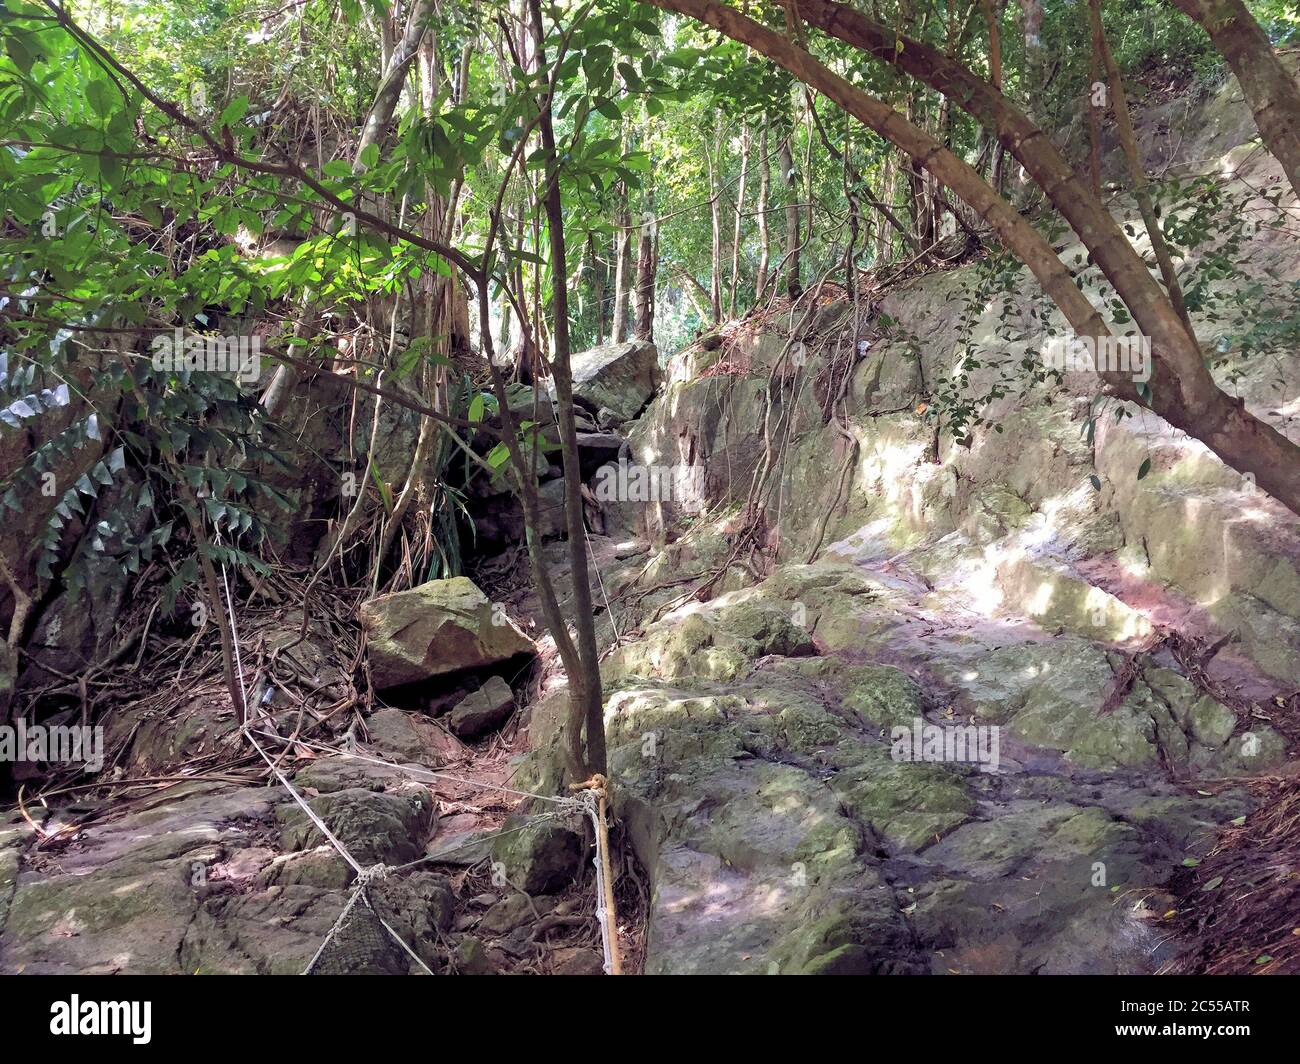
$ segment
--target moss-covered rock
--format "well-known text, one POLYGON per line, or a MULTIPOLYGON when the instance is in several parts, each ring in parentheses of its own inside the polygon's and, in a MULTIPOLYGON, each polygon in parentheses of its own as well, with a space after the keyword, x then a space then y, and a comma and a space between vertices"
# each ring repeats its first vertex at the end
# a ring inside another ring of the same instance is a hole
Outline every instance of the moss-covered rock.
MULTIPOLYGON (((410 787, 391 794, 357 788, 350 788, 319 795, 309 801, 309 805, 358 862, 364 866, 379 863, 394 865, 411 861, 420 855, 436 821, 432 797, 423 787, 410 787)), ((287 803, 278 808, 282 824, 281 847, 288 850, 313 848, 327 842, 321 832, 297 805, 287 803)))
POLYGON ((427 582, 407 591, 380 596, 363 603, 358 613, 367 637, 367 653, 375 687, 383 688, 421 681, 447 673, 493 665, 517 655, 534 653, 533 643, 467 578, 460 577, 427 582))
POLYGON ((951 768, 938 764, 893 761, 884 747, 866 747, 863 752, 869 757, 862 765, 838 773, 831 784, 846 807, 855 817, 868 824, 893 850, 910 851, 921 849, 966 820, 975 808, 975 801, 968 792, 962 776, 951 768))
POLYGON ((501 864, 505 875, 513 884, 529 894, 548 894, 561 890, 571 882, 578 871, 585 849, 581 836, 555 821, 530 822, 527 818, 510 817, 502 827, 503 834, 493 843, 492 860, 501 864))

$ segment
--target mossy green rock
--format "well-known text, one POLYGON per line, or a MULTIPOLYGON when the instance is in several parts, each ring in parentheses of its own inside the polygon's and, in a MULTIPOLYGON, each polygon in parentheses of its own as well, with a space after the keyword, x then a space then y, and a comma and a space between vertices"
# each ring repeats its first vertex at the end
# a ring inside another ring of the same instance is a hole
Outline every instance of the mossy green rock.
POLYGON ((618 648, 602 665, 602 675, 609 684, 632 678, 733 680, 749 670, 755 660, 768 655, 791 656, 813 654, 817 650, 808 630, 793 621, 789 612, 767 602, 740 601, 703 610, 651 626, 642 640, 618 648))
POLYGON ((367 637, 367 654, 375 687, 384 688, 425 680, 448 673, 497 664, 517 655, 535 653, 534 645, 467 577, 427 582, 409 590, 377 597, 362 604, 358 613, 367 637))
MULTIPOLYGON (((380 863, 391 865, 412 861, 423 852, 424 840, 431 832, 436 819, 431 795, 422 787, 413 787, 396 793, 384 793, 358 788, 350 788, 319 795, 307 803, 362 866, 380 863)), ((285 804, 278 809, 282 820, 281 845, 288 850, 313 848, 327 842, 317 827, 296 804, 285 804)))
POLYGON ((838 774, 831 785, 855 817, 869 824, 891 847, 903 851, 913 851, 922 848, 967 819, 976 806, 960 774, 945 766, 918 762, 894 762, 883 748, 869 747, 870 757, 866 763, 838 774))
POLYGON ((585 849, 582 839, 576 832, 554 821, 530 822, 527 818, 514 816, 507 819, 501 830, 505 832, 492 845, 492 861, 502 864, 505 875, 513 885, 530 894, 548 894, 561 890, 570 883, 578 872, 585 849))

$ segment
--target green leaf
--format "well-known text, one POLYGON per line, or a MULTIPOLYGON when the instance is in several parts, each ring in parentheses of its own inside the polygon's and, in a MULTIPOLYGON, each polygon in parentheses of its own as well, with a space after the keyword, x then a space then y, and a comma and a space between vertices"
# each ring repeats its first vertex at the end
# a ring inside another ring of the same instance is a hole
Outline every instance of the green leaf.
POLYGON ((93 111, 100 117, 107 117, 112 113, 114 106, 114 98, 118 96, 117 91, 105 80, 93 80, 86 85, 86 97, 93 111))
POLYGON ((1137 474, 1137 479, 1140 480, 1144 479, 1150 471, 1151 465, 1151 460, 1148 456, 1140 465, 1137 474))
POLYGON ((20 70, 25 74, 29 74, 35 59, 22 40, 15 35, 6 35, 4 44, 6 52, 20 70))
POLYGON ((387 513, 391 516, 393 509, 393 502, 391 492, 388 486, 383 480, 377 466, 371 457, 369 464, 369 472, 377 487, 384 505, 387 513))
POLYGON ((249 100, 247 95, 241 95, 232 100, 222 112, 218 122, 218 126, 235 126, 245 115, 249 108, 249 100))

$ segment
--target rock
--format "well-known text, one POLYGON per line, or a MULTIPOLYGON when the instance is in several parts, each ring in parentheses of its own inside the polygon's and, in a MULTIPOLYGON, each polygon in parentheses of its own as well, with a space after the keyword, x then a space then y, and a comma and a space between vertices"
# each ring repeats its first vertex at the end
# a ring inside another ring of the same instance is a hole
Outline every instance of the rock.
POLYGON ((553 416, 551 401, 547 395, 537 393, 531 386, 515 382, 507 385, 506 389, 508 408, 516 417, 530 420, 549 421, 553 416))
POLYGON ((516 655, 535 653, 534 644, 466 577, 427 582, 407 591, 380 596, 361 604, 360 619, 367 636, 367 653, 374 685, 380 689, 423 680, 461 670, 497 664, 516 655))
POLYGON ((466 937, 458 943, 454 955, 454 962, 458 972, 465 975, 496 975, 497 969, 483 943, 474 938, 466 937))
MULTIPOLYGON (((540 525, 539 534, 544 538, 562 537, 566 532, 565 503, 565 480, 562 476, 542 483, 538 487, 540 525)), ((522 512, 520 518, 519 540, 523 540, 522 512)))
POLYGON ((734 679, 751 668, 754 660, 767 655, 799 656, 817 653, 811 634, 791 619, 790 612, 771 604, 753 601, 727 602, 721 599, 699 611, 651 625, 643 639, 619 648, 602 663, 601 673, 609 683, 631 677, 734 679))
POLYGON ((472 867, 487 859, 491 852, 491 842, 484 837, 491 833, 483 830, 469 830, 446 834, 435 839, 428 844, 426 851, 430 864, 443 864, 458 867, 472 867))
POLYGON ((602 432, 577 432, 577 440, 584 477, 589 475, 606 462, 616 459, 625 444, 624 438, 616 432, 606 431, 602 432))
POLYGON ((480 930, 496 935, 503 935, 535 920, 551 908, 553 904, 547 898, 535 901, 526 895, 515 892, 493 905, 482 917, 479 924, 480 930))
POLYGON ((448 726, 455 735, 463 739, 472 739, 500 726, 509 718, 515 707, 513 692, 500 676, 491 676, 480 688, 464 698, 451 710, 448 719, 448 726))
POLYGON ((552 975, 596 976, 604 974, 604 964, 602 956, 597 952, 583 947, 563 947, 554 951, 552 975))
MULTIPOLYGON (((597 414, 603 407, 628 420, 636 418, 654 394, 659 382, 658 352, 653 344, 639 339, 626 342, 601 346, 572 356, 571 363, 575 399, 597 414)), ((553 396, 553 382, 547 382, 553 396)))
POLYGON ((875 960, 870 950, 860 945, 848 944, 838 947, 810 961, 798 970, 800 975, 870 975, 875 969, 875 960))
POLYGON ((276 886, 305 885, 338 891, 346 888, 352 881, 355 874, 352 869, 329 843, 305 852, 288 854, 274 860, 258 877, 258 884, 263 887, 276 886))
MULTIPOLYGON (((436 817, 429 792, 418 786, 392 793, 380 793, 359 788, 350 788, 321 795, 308 801, 311 807, 358 862, 365 866, 377 863, 398 864, 411 861, 423 853, 425 840, 436 817)), ((317 846, 327 841, 296 804, 285 804, 278 811, 282 822, 281 845, 283 849, 300 849, 317 846)))
POLYGON ((863 750, 872 758, 863 765, 838 775, 831 785, 855 816, 867 823, 890 845, 901 850, 918 850, 966 820, 976 807, 960 777, 944 765, 894 762, 882 748, 868 747, 863 750))
POLYGON ((493 862, 502 862, 506 877, 518 888, 531 895, 554 893, 564 888, 576 875, 583 857, 584 847, 581 837, 571 830, 550 820, 530 825, 525 817, 513 816, 506 821, 502 830, 510 832, 499 837, 494 844, 492 854, 493 862))
MULTIPOLYGON (((134 808, 122 817, 94 825, 47 870, 29 869, 18 874, 0 936, 0 972, 33 974, 192 973, 181 957, 183 942, 201 906, 200 886, 208 870, 220 861, 224 848, 245 849, 266 824, 283 793, 263 787, 235 789, 196 783, 171 789, 164 802, 134 808)), ((258 953, 273 929, 252 929, 248 939, 206 970, 253 970, 250 954, 258 953)), ((282 924, 309 925, 307 899, 300 899, 299 910, 276 913, 282 924)), ((337 915, 342 903, 325 902, 319 925, 321 937, 337 915)), ((301 965, 319 943, 299 931, 301 965)), ((9 865, 0 861, 0 898, 5 898, 9 865)))
POLYGON ((390 706, 375 711, 366 721, 370 746, 382 756, 403 763, 421 764, 432 767, 454 760, 464 752, 464 747, 440 729, 427 723, 421 724, 419 714, 409 713, 390 706))
POLYGON ((3 932, 11 901, 16 888, 19 869, 19 856, 17 850, 12 848, 0 849, 0 933, 3 932))

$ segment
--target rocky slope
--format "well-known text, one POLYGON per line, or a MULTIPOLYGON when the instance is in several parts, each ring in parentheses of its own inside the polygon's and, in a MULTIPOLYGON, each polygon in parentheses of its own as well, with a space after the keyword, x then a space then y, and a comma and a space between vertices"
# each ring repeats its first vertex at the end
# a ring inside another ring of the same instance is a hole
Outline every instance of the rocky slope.
MULTIPOLYGON (((1298 734, 1293 694, 1300 679, 1300 522, 1197 444, 1149 414, 1088 424, 1090 381, 1013 386, 963 446, 936 432, 924 410, 969 341, 983 365, 1032 363, 1059 327, 1023 283, 961 325, 974 266, 902 282, 855 326, 849 307, 834 301, 733 325, 670 361, 665 391, 629 432, 631 469, 691 469, 686 491, 606 505, 606 583, 621 632, 605 661, 612 767, 627 831, 653 883, 644 963, 648 972, 1140 972, 1156 970, 1181 947, 1170 929, 1172 876, 1208 847, 1220 827, 1254 815, 1249 780, 1291 773, 1298 734), (899 761, 892 728, 998 726, 999 764, 899 761), (849 364, 844 423, 826 418, 826 378, 849 364), (754 477, 771 483, 754 529, 754 477), (618 554, 640 540, 650 551, 620 564, 618 554)), ((1229 89, 1207 102, 1169 162, 1234 174, 1243 187, 1271 188, 1276 164, 1242 143, 1240 103, 1229 89)), ((1217 372, 1256 412, 1296 434, 1296 354, 1264 367, 1221 359, 1217 372)), ((559 709, 545 701, 533 712, 534 778, 553 782, 559 709)), ((1300 276, 1295 240, 1262 231, 1250 247, 1255 266, 1290 280, 1300 276)), ((1223 325, 1205 319, 1200 336, 1211 350, 1223 325)))
MULTIPOLYGON (((1087 381, 1011 388, 962 446, 925 414, 965 345, 1012 369, 1041 351, 1052 327, 1025 284, 963 321, 974 265, 892 284, 859 319, 829 291, 807 306, 741 321, 657 366, 653 347, 594 352, 581 363, 584 452, 615 799, 622 837, 648 892, 642 958, 646 972, 1139 972, 1156 970, 1183 945, 1167 915, 1178 906, 1176 877, 1227 826, 1258 815, 1251 780, 1289 775, 1299 738, 1292 694, 1300 684, 1300 524, 1198 445, 1149 415, 1089 423, 1087 381), (842 420, 830 401, 843 381, 842 420)), ((519 561, 517 509, 497 484, 484 484, 472 503, 493 558, 480 559, 469 581, 442 581, 356 608, 355 598, 304 625, 297 591, 264 590, 244 605, 246 660, 260 678, 258 727, 280 737, 281 762, 317 814, 362 864, 420 864, 371 888, 376 910, 435 972, 598 969, 581 826, 480 784, 558 794, 564 691, 519 561), (342 726, 357 699, 352 660, 383 694, 360 728, 342 726), (305 713, 322 740, 377 760, 344 759, 295 740, 305 713), (361 620, 373 641, 366 656, 355 642, 361 620)), ((111 745, 125 797, 118 808, 75 792, 0 820, 0 967, 1 971, 298 972, 308 966, 345 906, 356 876, 280 787, 268 787, 240 734, 211 653, 176 695, 187 639, 164 640, 165 683, 114 717, 111 745)), ((1156 112, 1145 126, 1149 156, 1199 172, 1233 169, 1241 187, 1268 188, 1274 164, 1242 142, 1249 120, 1230 88, 1205 102, 1176 139, 1156 112)), ((1295 433, 1297 357, 1240 368, 1229 353, 1218 369, 1254 409, 1295 433)), ((314 970, 410 972, 414 963, 368 916, 340 932, 314 970)), ((1250 245, 1257 265, 1287 279, 1300 276, 1295 240, 1262 230, 1250 245)), ((414 426, 400 419, 377 435, 393 463, 410 450, 414 426)), ((554 580, 564 587, 568 552, 547 527, 554 580)), ((510 400, 521 411, 545 410, 545 395, 523 387, 510 400)), ((303 516, 319 514, 323 489, 299 484, 303 516)), ((541 472, 544 499, 560 498, 558 469, 541 472)), ((103 612, 77 652, 94 658, 103 612)))

